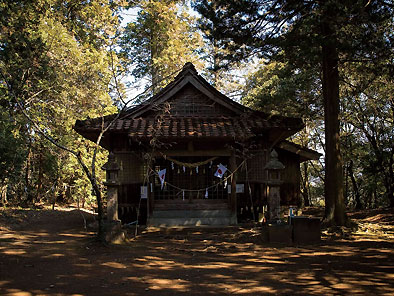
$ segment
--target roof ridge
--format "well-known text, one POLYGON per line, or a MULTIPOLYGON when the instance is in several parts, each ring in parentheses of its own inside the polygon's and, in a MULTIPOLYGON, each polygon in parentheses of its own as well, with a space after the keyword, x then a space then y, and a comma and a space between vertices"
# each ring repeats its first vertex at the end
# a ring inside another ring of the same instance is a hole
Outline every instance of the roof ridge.
POLYGON ((156 94, 151 97, 143 102, 139 105, 129 111, 125 116, 127 117, 142 114, 151 109, 149 105, 156 103, 162 103, 162 100, 166 100, 165 96, 169 94, 174 95, 170 92, 176 92, 183 88, 184 84, 179 89, 175 89, 176 86, 183 83, 183 79, 189 79, 185 83, 190 83, 198 88, 195 84, 196 83, 206 90, 199 90, 204 93, 206 92, 210 93, 213 98, 210 99, 216 101, 220 104, 236 113, 241 113, 251 108, 249 108, 229 98, 218 90, 213 86, 203 77, 198 73, 195 67, 192 62, 186 62, 181 71, 176 75, 174 79, 156 94), (192 78, 187 78, 188 75, 192 78))

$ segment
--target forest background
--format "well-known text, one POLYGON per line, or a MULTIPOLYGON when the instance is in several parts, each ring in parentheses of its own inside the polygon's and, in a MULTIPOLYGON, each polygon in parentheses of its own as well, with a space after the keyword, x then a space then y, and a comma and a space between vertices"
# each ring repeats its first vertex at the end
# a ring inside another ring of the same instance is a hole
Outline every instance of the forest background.
MULTIPOLYGON (((143 0, 139 1, 105 0, 80 1, 37 0, 33 1, 0 1, 0 183, 1 203, 28 206, 40 203, 77 202, 81 207, 96 204, 91 184, 76 156, 54 145, 41 136, 42 131, 62 146, 79 151, 83 161, 91 163, 95 145, 76 134, 72 128, 75 120, 104 116, 139 103, 165 86, 178 72, 186 62, 192 62, 200 73, 213 85, 229 97, 255 109, 276 114, 302 117, 306 127, 292 139, 295 143, 325 153, 327 149, 327 117, 337 119, 337 141, 334 148, 339 158, 336 162, 326 158, 302 163, 301 189, 303 206, 324 205, 331 173, 327 174, 327 163, 336 163, 335 185, 342 191, 333 193, 347 208, 360 208, 394 207, 394 102, 393 1, 250 1, 163 1, 143 0), (337 96, 337 114, 327 112, 327 91, 337 96), (327 60, 335 71, 327 80, 327 60)), ((100 149, 97 154, 97 169, 104 164, 108 153, 100 149)), ((104 171, 96 170, 99 187, 103 190, 104 171)))

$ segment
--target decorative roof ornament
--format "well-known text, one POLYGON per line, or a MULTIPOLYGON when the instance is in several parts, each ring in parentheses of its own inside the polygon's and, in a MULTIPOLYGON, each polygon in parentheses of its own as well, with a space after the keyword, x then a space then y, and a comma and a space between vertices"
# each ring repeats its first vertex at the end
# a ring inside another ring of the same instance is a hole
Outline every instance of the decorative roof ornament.
POLYGON ((197 72, 194 65, 192 64, 194 63, 188 62, 183 66, 183 71, 189 69, 194 72, 197 72))

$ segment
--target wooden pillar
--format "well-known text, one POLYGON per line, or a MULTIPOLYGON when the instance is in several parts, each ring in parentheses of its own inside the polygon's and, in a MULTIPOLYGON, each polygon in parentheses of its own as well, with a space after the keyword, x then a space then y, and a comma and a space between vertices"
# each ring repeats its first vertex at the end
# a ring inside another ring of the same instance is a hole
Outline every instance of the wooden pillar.
POLYGON ((236 184, 236 177, 237 173, 235 171, 237 166, 236 165, 235 151, 232 151, 230 158, 229 164, 230 170, 233 174, 231 180, 231 189, 230 202, 231 220, 231 224, 237 224, 237 205, 236 184))

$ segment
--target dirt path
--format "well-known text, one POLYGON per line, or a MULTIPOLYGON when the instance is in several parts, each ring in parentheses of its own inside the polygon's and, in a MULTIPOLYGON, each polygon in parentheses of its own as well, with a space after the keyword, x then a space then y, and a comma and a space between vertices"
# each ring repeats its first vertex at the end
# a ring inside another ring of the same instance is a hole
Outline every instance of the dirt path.
POLYGON ((106 247, 93 242, 93 233, 84 231, 82 217, 78 211, 34 211, 4 212, 0 213, 0 295, 228 295, 236 294, 251 295, 394 295, 394 239, 392 213, 387 222, 374 221, 370 216, 361 217, 362 231, 344 235, 347 239, 333 239, 327 235, 319 245, 303 246, 285 246, 262 243, 257 232, 247 228, 201 229, 157 231, 145 232, 127 245, 106 247))

